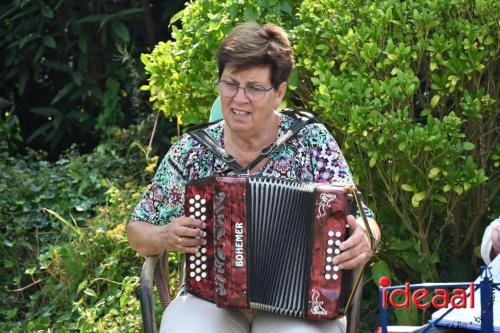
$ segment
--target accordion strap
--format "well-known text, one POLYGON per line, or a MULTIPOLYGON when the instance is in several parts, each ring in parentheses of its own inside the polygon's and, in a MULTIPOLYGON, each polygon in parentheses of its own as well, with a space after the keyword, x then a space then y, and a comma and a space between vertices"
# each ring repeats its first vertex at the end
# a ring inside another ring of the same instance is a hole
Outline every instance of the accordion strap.
POLYGON ((213 152, 228 164, 233 171, 238 175, 243 174, 249 174, 250 170, 257 166, 262 160, 266 158, 278 148, 298 133, 299 133, 302 128, 311 123, 316 122, 316 120, 313 115, 307 112, 287 109, 282 112, 283 113, 292 116, 294 120, 287 132, 278 138, 276 142, 264 148, 256 159, 244 167, 239 164, 232 155, 228 153, 203 129, 199 129, 192 132, 189 134, 195 139, 213 152))

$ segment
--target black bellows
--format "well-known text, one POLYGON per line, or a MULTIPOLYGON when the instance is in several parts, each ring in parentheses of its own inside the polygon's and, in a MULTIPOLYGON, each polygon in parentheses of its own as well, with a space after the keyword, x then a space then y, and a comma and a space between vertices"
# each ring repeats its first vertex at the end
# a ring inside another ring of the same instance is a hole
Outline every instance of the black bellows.
POLYGON ((281 179, 257 178, 253 177, 248 179, 247 198, 251 211, 247 212, 248 262, 248 299, 251 307, 266 310, 285 315, 303 317, 307 311, 308 301, 309 276, 310 272, 314 213, 314 185, 307 184, 281 179))

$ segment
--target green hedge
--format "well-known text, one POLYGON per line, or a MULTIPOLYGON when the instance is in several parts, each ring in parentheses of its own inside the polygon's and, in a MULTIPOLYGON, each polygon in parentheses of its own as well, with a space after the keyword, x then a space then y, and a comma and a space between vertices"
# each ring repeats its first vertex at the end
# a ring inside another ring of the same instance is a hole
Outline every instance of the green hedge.
MULTIPOLYGON (((214 54, 219 42, 237 23, 249 20, 278 23, 287 29, 295 49, 297 64, 289 82, 290 90, 285 103, 289 105, 302 104, 312 111, 331 129, 341 145, 369 205, 376 211, 384 236, 382 250, 371 269, 371 281, 364 288, 374 290, 379 276, 387 275, 397 282, 408 280, 413 282, 469 279, 477 273, 478 257, 474 250, 488 221, 499 214, 498 186, 500 147, 498 139, 499 89, 498 83, 499 59, 498 3, 494 1, 356 1, 314 0, 299 1, 223 1, 215 3, 205 0, 193 2, 173 19, 182 26, 174 29, 172 41, 158 44, 151 53, 142 56, 150 81, 142 88, 149 91, 155 107, 169 117, 176 117, 188 124, 208 119, 210 106, 217 93, 214 84, 217 78, 214 54)), ((415 313, 396 313, 399 323, 417 321, 415 313)), ((377 299, 373 291, 366 296, 377 299)))

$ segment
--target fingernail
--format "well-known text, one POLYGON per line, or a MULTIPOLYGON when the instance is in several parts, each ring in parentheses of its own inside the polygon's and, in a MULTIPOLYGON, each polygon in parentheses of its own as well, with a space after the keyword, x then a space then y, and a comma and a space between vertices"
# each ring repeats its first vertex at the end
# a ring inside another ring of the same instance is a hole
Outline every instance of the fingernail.
POLYGON ((206 245, 207 243, 207 241, 205 240, 203 240, 202 245, 206 245))
POLYGON ((202 234, 203 232, 202 236, 205 237, 206 237, 207 233, 203 231, 202 234))

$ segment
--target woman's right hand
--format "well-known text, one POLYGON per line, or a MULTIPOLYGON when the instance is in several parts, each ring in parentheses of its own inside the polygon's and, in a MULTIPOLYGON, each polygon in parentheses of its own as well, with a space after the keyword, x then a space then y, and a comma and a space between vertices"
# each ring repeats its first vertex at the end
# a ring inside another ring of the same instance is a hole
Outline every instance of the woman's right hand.
POLYGON ((198 252, 200 246, 204 245, 206 233, 203 229, 207 228, 205 223, 199 220, 187 217, 181 217, 171 220, 163 229, 160 233, 159 236, 162 242, 165 242, 166 246, 166 250, 176 251, 190 253, 194 254, 198 252))
POLYGON ((132 221, 128 224, 127 229, 128 239, 131 247, 143 256, 152 256, 160 254, 166 251, 176 251, 190 253, 196 253, 204 241, 206 223, 196 219, 185 217, 181 217, 171 220, 169 224, 162 226, 140 221, 132 221))

